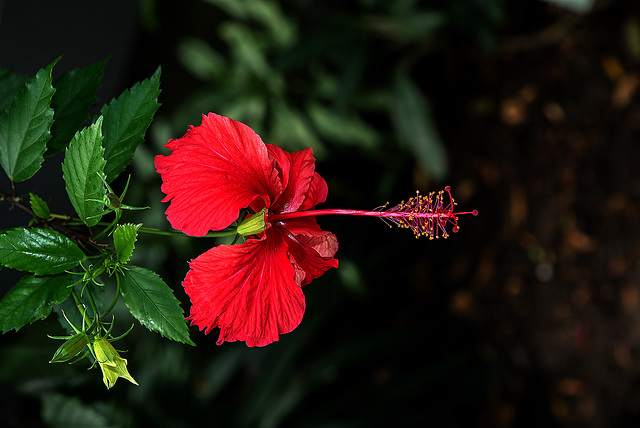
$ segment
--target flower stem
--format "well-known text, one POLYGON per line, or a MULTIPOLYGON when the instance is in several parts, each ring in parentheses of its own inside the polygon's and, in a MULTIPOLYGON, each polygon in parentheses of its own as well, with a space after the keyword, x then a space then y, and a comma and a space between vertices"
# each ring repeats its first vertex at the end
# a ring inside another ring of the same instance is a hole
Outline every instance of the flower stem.
MULTIPOLYGON (((171 236, 177 236, 192 237, 189 235, 187 235, 182 232, 174 231, 166 231, 154 228, 142 227, 139 230, 139 232, 144 232, 144 233, 160 235, 171 236)), ((216 231, 210 232, 205 235, 200 237, 219 237, 232 236, 237 234, 237 230, 234 226, 230 228, 227 228, 220 231, 216 231)))
POLYGON ((121 285, 120 284, 120 276, 117 272, 116 275, 116 286, 117 286, 115 295, 113 300, 111 304, 107 310, 99 317, 99 321, 102 321, 111 311, 115 306, 119 298, 121 285))
POLYGON ((88 284, 85 284, 85 289, 84 287, 83 293, 85 290, 88 297, 95 318, 98 319, 99 315, 99 314, 96 303, 95 302, 88 284))
POLYGON ((78 309, 84 320, 86 317, 86 311, 84 306, 80 300, 74 288, 71 289, 71 294, 76 304, 77 309, 78 309))

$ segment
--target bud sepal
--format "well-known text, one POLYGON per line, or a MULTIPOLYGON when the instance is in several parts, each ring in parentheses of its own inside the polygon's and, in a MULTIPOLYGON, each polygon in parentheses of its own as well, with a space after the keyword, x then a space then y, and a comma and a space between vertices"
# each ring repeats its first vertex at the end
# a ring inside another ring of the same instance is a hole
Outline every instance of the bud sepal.
POLYGON ((238 234, 244 237, 252 235, 256 235, 264 231, 267 226, 265 220, 266 208, 263 208, 262 210, 246 218, 238 225, 237 230, 238 234))
MULTIPOLYGON (((50 361, 50 363, 66 362, 73 359, 78 356, 89 343, 89 338, 84 331, 80 331, 66 340, 57 350, 50 361)), ((66 337, 51 337, 54 338, 63 339, 66 337)))

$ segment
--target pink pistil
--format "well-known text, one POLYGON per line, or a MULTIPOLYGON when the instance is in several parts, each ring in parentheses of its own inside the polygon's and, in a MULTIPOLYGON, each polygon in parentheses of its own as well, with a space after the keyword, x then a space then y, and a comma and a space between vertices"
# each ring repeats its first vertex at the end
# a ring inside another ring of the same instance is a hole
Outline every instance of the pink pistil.
POLYGON ((327 209, 313 210, 267 215, 265 220, 271 222, 284 221, 295 218, 308 217, 323 215, 348 215, 378 217, 390 226, 394 224, 402 228, 411 229, 417 237, 427 236, 431 239, 442 237, 447 239, 448 235, 446 227, 448 223, 453 225, 452 232, 459 232, 459 227, 457 223, 459 215, 471 214, 475 216, 478 214, 477 210, 462 212, 452 212, 456 203, 450 192, 450 186, 446 186, 444 191, 432 192, 423 197, 418 191, 415 196, 387 210, 385 205, 373 211, 340 209, 327 209), (449 204, 445 207, 443 197, 446 190, 450 200, 449 204))

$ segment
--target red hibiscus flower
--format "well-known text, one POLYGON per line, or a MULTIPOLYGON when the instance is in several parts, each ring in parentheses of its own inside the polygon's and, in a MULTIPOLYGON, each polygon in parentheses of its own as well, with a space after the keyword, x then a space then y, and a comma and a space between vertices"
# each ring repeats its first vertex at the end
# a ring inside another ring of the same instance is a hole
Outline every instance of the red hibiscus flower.
POLYGON ((222 230, 237 220, 241 209, 248 208, 258 214, 264 209, 265 229, 241 244, 216 246, 192 261, 183 285, 192 302, 189 320, 207 333, 218 326, 221 330, 217 343, 242 340, 249 346, 263 346, 278 340, 280 334, 288 333, 299 325, 305 310, 305 299, 301 288, 330 268, 339 266, 334 257, 339 244, 333 234, 321 230, 314 217, 271 220, 272 216, 309 210, 326 200, 327 184, 315 171, 315 161, 310 148, 290 154, 271 144, 265 144, 255 132, 242 123, 211 113, 204 117, 200 126, 190 128, 182 138, 170 140, 165 146, 173 152, 167 156, 156 156, 154 165, 163 178, 162 190, 166 195, 162 202, 171 202, 166 213, 171 226, 193 236, 202 236, 211 231, 222 230))
POLYGON ((477 211, 454 212, 455 203, 448 186, 442 191, 424 196, 419 194, 392 208, 382 207, 373 211, 334 209, 312 209, 327 198, 327 184, 315 171, 315 161, 310 148, 290 154, 275 146, 263 143, 259 136, 243 123, 211 113, 203 118, 202 124, 189 130, 182 138, 170 140, 165 146, 173 152, 167 156, 155 156, 155 167, 162 176, 162 190, 166 195, 162 202, 171 202, 166 212, 171 225, 189 235, 200 236, 227 228, 238 219, 240 210, 248 208, 252 215, 237 227, 237 232, 250 237, 242 244, 216 246, 192 261, 183 285, 192 302, 189 320, 207 333, 217 327, 221 329, 217 344, 227 341, 246 341, 248 346, 263 346, 278 340, 280 334, 288 333, 299 325, 306 309, 302 287, 339 263, 333 258, 339 245, 333 233, 321 231, 314 218, 319 215, 334 214, 379 217, 387 223, 412 230, 416 236, 427 236, 431 239, 448 236, 446 227, 451 226, 454 233, 458 231, 458 214, 477 215, 477 211), (445 205, 445 191, 450 202, 445 205))

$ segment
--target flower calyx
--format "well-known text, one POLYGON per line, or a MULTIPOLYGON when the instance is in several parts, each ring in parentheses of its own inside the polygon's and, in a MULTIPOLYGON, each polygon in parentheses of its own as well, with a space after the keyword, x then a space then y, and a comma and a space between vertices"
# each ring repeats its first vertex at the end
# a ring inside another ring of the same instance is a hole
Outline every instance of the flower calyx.
POLYGON ((49 363, 65 362, 79 356, 82 351, 89 343, 89 336, 83 331, 78 331, 75 335, 64 337, 58 337, 62 339, 66 338, 67 339, 56 351, 49 363))
POLYGON ((112 388, 115 384, 118 378, 123 378, 136 385, 139 385, 127 370, 127 360, 121 357, 118 352, 111 344, 107 338, 99 335, 90 345, 94 356, 102 371, 103 375, 103 381, 108 389, 112 388))
POLYGON ((246 218, 238 225, 237 232, 240 235, 244 237, 252 235, 256 235, 262 232, 267 228, 267 224, 265 220, 266 208, 263 208, 262 210, 246 218))

